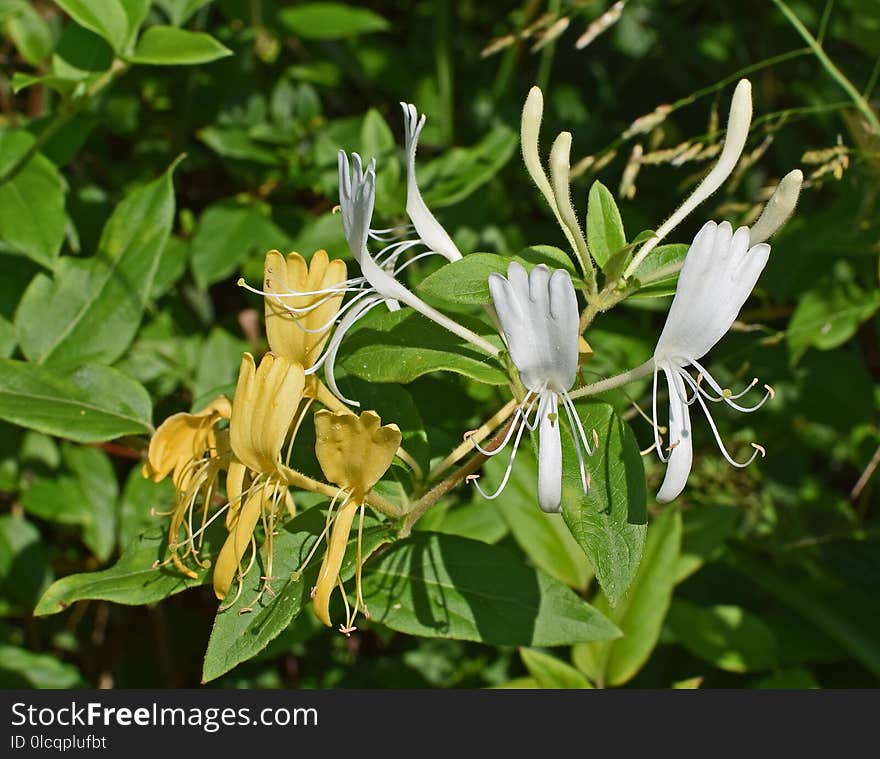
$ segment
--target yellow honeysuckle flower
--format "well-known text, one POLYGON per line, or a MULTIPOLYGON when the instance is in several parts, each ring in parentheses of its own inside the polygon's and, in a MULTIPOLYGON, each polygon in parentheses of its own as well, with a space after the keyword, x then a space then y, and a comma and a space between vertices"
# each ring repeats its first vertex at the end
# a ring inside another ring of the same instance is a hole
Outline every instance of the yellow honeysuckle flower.
POLYGON ((326 478, 340 488, 328 514, 328 530, 332 520, 332 529, 313 593, 313 608, 316 615, 325 625, 330 626, 329 603, 333 589, 339 584, 346 605, 347 621, 339 629, 348 636, 355 628, 353 622, 360 607, 368 614, 361 592, 361 547, 365 496, 389 468, 401 442, 401 432, 395 424, 382 425, 379 415, 372 411, 366 411, 358 416, 348 413, 333 413, 323 410, 315 414, 316 442, 316 455, 326 478), (356 570, 356 605, 351 611, 339 575, 354 516, 359 510, 360 516, 356 570), (343 501, 333 516, 333 507, 340 496, 343 501))
POLYGON ((292 500, 287 487, 291 472, 288 466, 293 439, 305 412, 304 399, 305 376, 302 365, 270 352, 265 355, 257 366, 252 355, 244 353, 232 406, 229 430, 229 441, 232 455, 227 478, 227 503, 226 526, 230 533, 221 550, 214 569, 213 581, 215 593, 220 600, 226 600, 234 578, 239 576, 238 591, 234 598, 226 602, 225 609, 236 601, 241 588, 241 581, 253 563, 257 551, 253 535, 258 522, 262 521, 265 532, 267 563, 264 584, 260 592, 271 591, 272 571, 272 544, 279 503, 283 500, 292 511, 292 500), (252 547, 252 556, 244 570, 240 566, 248 547, 252 547), (289 437, 287 456, 282 461, 282 451, 289 437))
POLYGON ((170 473, 176 485, 191 464, 217 448, 215 424, 222 419, 229 420, 231 413, 231 403, 227 397, 220 395, 201 411, 194 413, 177 413, 167 418, 159 427, 151 439, 148 454, 148 460, 142 468, 143 476, 158 483, 170 473))
POLYGON ((293 252, 285 256, 275 249, 266 254, 264 269, 264 286, 266 330, 270 349, 289 360, 301 364, 306 371, 313 366, 320 356, 341 305, 345 292, 336 289, 347 277, 346 263, 339 259, 330 260, 325 250, 316 250, 308 264, 299 253, 293 252))
POLYGON ((173 510, 164 515, 171 517, 168 534, 169 558, 181 573, 194 578, 198 575, 183 562, 191 555, 199 567, 208 566, 199 556, 203 534, 217 479, 229 460, 228 431, 217 429, 218 423, 231 417, 231 402, 222 394, 199 412, 174 414, 160 425, 150 443, 147 460, 142 469, 143 476, 159 482, 171 473, 176 492, 176 500, 173 510), (201 496, 202 503, 201 526, 197 530, 194 525, 194 513, 201 496), (186 539, 180 543, 179 534, 182 527, 186 532, 186 539))

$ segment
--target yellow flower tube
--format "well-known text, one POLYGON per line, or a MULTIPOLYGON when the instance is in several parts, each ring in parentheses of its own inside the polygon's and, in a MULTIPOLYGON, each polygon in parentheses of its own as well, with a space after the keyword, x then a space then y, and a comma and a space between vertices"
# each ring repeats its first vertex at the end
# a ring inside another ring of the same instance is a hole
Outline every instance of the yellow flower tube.
MULTIPOLYGON (((316 443, 315 451, 325 477, 340 488, 346 497, 334 516, 331 532, 313 593, 313 611, 325 625, 331 626, 329 607, 332 591, 340 581, 339 575, 355 513, 360 510, 362 527, 365 496, 390 467, 401 441, 401 432, 395 424, 382 425, 379 415, 372 411, 366 411, 358 416, 348 413, 334 413, 323 410, 315 414, 316 443)), ((362 602, 360 581, 362 557, 360 551, 362 533, 359 528, 356 578, 357 602, 341 631, 348 634, 354 629, 352 623, 362 602)))

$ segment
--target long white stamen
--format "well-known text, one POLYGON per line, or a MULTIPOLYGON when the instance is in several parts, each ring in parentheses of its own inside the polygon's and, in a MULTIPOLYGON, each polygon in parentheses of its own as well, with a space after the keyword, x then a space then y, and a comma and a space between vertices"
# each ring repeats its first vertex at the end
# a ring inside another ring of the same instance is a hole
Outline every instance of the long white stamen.
POLYGON ((495 448, 491 450, 483 448, 476 440, 471 440, 472 444, 477 451, 486 456, 494 456, 501 452, 508 443, 516 430, 518 422, 521 418, 524 422, 532 408, 538 396, 532 399, 524 413, 523 409, 525 404, 529 399, 530 392, 517 410, 513 420, 502 442, 495 448))
POLYGON ((475 486, 482 496, 490 500, 497 498, 505 488, 510 476, 523 432, 526 427, 526 423, 520 424, 514 443, 512 451, 502 480, 498 488, 494 494, 488 495, 481 487, 477 479, 473 480, 475 486))
MULTIPOLYGON (((580 441, 578 439, 578 433, 575 427, 577 416, 573 413, 568 403, 563 395, 563 405, 573 433, 572 437, 575 445, 576 455, 577 455, 583 490, 585 494, 589 492, 585 463, 580 441)), ((591 452, 587 449, 590 456, 591 452)), ((577 420, 578 425, 580 420, 577 420)))
POLYGON ((325 377, 328 386, 334 394, 344 402, 356 407, 360 406, 359 402, 347 398, 339 391, 334 374, 335 360, 344 335, 353 327, 355 323, 376 306, 384 301, 378 295, 376 300, 366 299, 356 308, 347 314, 343 320, 338 326, 327 350, 322 358, 325 360, 325 377))
POLYGON ((250 285, 241 277, 236 284, 241 287, 255 294, 271 297, 282 298, 288 298, 322 296, 327 295, 331 297, 340 293, 358 289, 355 285, 361 285, 366 281, 364 276, 360 276, 342 281, 330 287, 309 291, 297 291, 291 290, 287 292, 278 292, 261 290, 250 285))
POLYGON ((726 449, 722 439, 712 416, 705 402, 701 396, 697 394, 697 398, 706 416, 720 450, 725 459, 733 466, 739 468, 744 468, 753 462, 760 452, 757 448, 749 459, 742 463, 733 459, 726 449))
POLYGON ((720 399, 733 408, 744 413, 750 413, 759 409, 774 395, 772 390, 768 385, 765 395, 758 403, 751 407, 746 407, 736 403, 735 400, 742 396, 754 387, 757 383, 757 378, 742 392, 735 395, 726 395, 724 391, 710 373, 706 370, 696 361, 692 360, 691 362, 698 370, 714 390, 719 393, 720 399))
MULTIPOLYGON (((654 438, 654 444, 661 462, 665 463, 669 457, 664 457, 661 437, 660 439, 657 409, 657 382, 658 368, 655 364, 653 375, 652 406, 652 414, 654 438)), ((668 390, 672 391, 671 386, 668 390)), ((668 380, 667 385, 669 386, 668 380)))
POLYGON ((439 254, 433 251, 426 251, 426 252, 418 254, 401 265, 393 271, 394 276, 398 275, 416 261, 439 254))
POLYGON ((333 324, 341 320, 346 312, 348 311, 363 298, 375 293, 371 290, 364 290, 351 299, 322 325, 316 328, 308 328, 302 325, 300 321, 297 317, 293 316, 293 320, 297 327, 305 333, 310 334, 319 334, 324 332, 330 328, 333 324))
POLYGON ((563 391, 561 394, 563 401, 567 408, 570 408, 572 414, 576 422, 578 432, 588 455, 592 456, 594 451, 589 444, 585 430, 581 422, 574 405, 569 395, 568 391, 563 391))

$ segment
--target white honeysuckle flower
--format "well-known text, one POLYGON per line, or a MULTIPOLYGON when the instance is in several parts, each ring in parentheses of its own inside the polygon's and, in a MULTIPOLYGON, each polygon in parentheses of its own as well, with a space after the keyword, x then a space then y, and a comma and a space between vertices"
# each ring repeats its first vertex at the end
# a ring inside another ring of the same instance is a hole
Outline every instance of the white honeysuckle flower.
POLYGON ((352 152, 351 161, 344 150, 338 152, 339 191, 340 197, 339 208, 348 245, 362 273, 325 289, 284 293, 268 293, 242 284, 252 291, 277 300, 304 331, 311 333, 324 332, 335 323, 336 327, 322 354, 305 373, 313 374, 323 366, 328 387, 341 400, 357 407, 359 403, 342 395, 335 380, 334 371, 336 358, 343 339, 355 324, 375 307, 384 303, 389 310, 396 311, 404 303, 492 356, 497 356, 498 349, 483 338, 428 305, 396 279, 411 264, 427 256, 438 254, 454 262, 462 257, 449 236, 426 206, 416 184, 414 163, 418 137, 425 122, 424 115, 418 120, 415 106, 402 104, 405 123, 408 181, 407 211, 413 226, 378 229, 371 228, 376 192, 376 161, 371 159, 365 169, 360 155, 352 152), (330 322, 311 329, 301 325, 298 320, 341 294, 354 294, 332 318, 330 322), (284 298, 299 298, 304 296, 317 298, 311 305, 299 308, 284 304, 284 298), (370 240, 387 244, 376 254, 369 253, 370 240), (403 256, 414 251, 418 253, 401 262, 403 256), (417 234, 413 237, 406 236, 413 228, 417 234))
POLYGON ((657 496, 658 502, 668 502, 677 497, 684 488, 691 468, 693 453, 689 407, 696 401, 702 407, 722 454, 735 467, 746 467, 759 453, 764 456, 764 449, 756 443, 751 444, 755 450, 746 462, 736 462, 727 451, 705 401, 722 402, 742 412, 756 411, 774 394, 770 385, 764 385, 766 392, 761 401, 748 408, 736 402, 759 383, 757 379, 737 395, 722 388, 699 361, 727 333, 753 289, 769 258, 770 246, 765 243, 749 245, 750 229, 744 226, 733 232, 730 224, 709 221, 701 228, 689 248, 680 275, 675 295, 654 353, 653 390, 652 406, 655 447, 662 461, 667 463, 666 475, 657 496), (657 418, 657 378, 660 371, 664 373, 669 388, 669 456, 664 456, 657 418), (696 380, 686 369, 692 366, 698 372, 696 380))
MULTIPOLYGON (((538 430, 538 503, 545 512, 558 512, 561 506, 562 458, 559 408, 564 409, 572 430, 584 492, 589 492, 589 477, 584 464, 583 448, 589 456, 593 450, 568 392, 575 382, 578 366, 579 311, 573 284, 569 273, 561 268, 552 272, 543 264, 536 266, 529 275, 519 262, 511 262, 506 276, 491 273, 488 282, 491 295, 511 357, 528 392, 516 412, 507 433, 498 447, 490 452, 473 443, 484 455, 496 455, 513 439, 513 448, 503 479, 495 493, 488 495, 475 483, 483 496, 492 499, 500 495, 507 483, 524 430, 538 430)), ((598 442, 593 430, 593 446, 598 442)))

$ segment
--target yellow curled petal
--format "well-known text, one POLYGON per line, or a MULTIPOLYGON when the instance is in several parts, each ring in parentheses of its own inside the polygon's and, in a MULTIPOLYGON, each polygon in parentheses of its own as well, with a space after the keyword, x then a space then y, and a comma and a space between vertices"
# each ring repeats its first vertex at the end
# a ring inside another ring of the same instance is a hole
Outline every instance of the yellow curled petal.
POLYGON ((321 410, 315 414, 316 444, 316 455, 326 478, 340 487, 353 490, 356 498, 368 492, 389 468, 400 445, 402 435, 396 424, 382 426, 380 416, 373 411, 366 411, 358 416, 347 412, 334 413, 327 410, 321 410))
POLYGON ((271 350, 293 362, 302 364, 306 368, 310 368, 318 358, 332 328, 332 322, 342 303, 344 292, 340 289, 338 294, 319 292, 335 289, 348 277, 345 263, 338 259, 330 261, 325 250, 315 251, 308 266, 302 256, 294 252, 285 257, 276 249, 266 255, 264 270, 264 292, 269 293, 265 298, 266 331, 271 350), (290 297, 295 292, 317 293, 319 294, 290 297))
POLYGON ((228 399, 221 395, 197 413, 177 413, 167 418, 157 429, 150 442, 147 461, 142 471, 145 476, 158 482, 173 471, 176 479, 182 469, 188 462, 202 458, 205 454, 215 450, 217 444, 213 425, 221 419, 229 419, 231 414, 231 405, 228 399))
POLYGON ((305 381, 302 365, 292 363, 282 357, 268 352, 256 368, 252 356, 246 353, 243 357, 230 420, 230 442, 232 450, 237 459, 254 472, 273 473, 280 467, 281 449, 302 400, 305 381))
POLYGON ((219 600, 223 600, 226 596, 239 567, 242 558, 250 543, 270 487, 268 483, 250 494, 238 514, 238 518, 220 551, 214 566, 213 579, 213 586, 215 594, 219 600))
POLYGON ((316 616, 327 626, 332 626, 329 614, 329 608, 330 598, 337 583, 354 516, 359 506, 357 501, 350 499, 337 510, 332 529, 327 550, 321 564, 313 596, 313 609, 316 616))
POLYGON ((226 528, 230 530, 237 520, 242 504, 243 493, 245 486, 245 478, 247 471, 247 467, 241 462, 233 458, 229 464, 226 477, 226 487, 227 501, 229 505, 225 519, 226 528))

